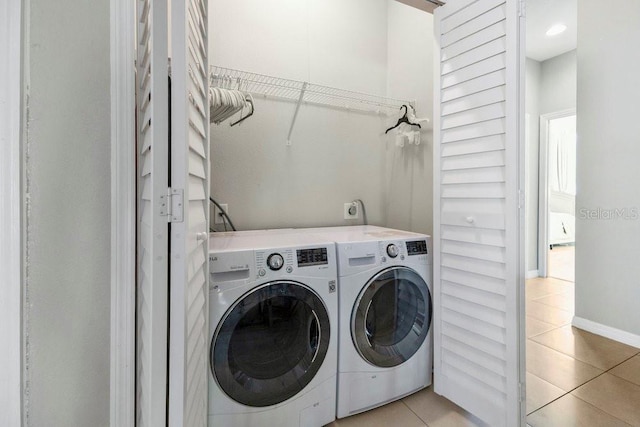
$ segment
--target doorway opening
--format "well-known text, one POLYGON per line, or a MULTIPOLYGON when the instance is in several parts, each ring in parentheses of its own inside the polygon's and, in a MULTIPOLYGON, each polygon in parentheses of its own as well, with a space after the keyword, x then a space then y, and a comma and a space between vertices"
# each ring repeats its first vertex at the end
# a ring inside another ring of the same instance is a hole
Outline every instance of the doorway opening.
POLYGON ((570 110, 542 115, 540 121, 540 213, 539 242, 540 276, 551 277, 571 282, 575 282, 575 206, 576 184, 576 117, 575 108, 570 110))

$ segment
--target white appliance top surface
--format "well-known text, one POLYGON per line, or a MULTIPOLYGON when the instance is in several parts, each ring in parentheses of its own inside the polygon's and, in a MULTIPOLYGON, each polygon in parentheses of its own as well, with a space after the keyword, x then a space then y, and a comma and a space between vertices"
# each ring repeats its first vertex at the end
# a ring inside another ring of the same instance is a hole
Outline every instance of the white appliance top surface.
POLYGON ((427 239, 431 237, 423 234, 406 231, 367 225, 360 226, 328 227, 313 228, 306 229, 305 232, 311 234, 317 234, 330 239, 336 243, 359 242, 363 242, 391 240, 427 239))
POLYGON ((323 246, 332 245, 335 243, 325 236, 296 232, 292 229, 274 230, 255 230, 247 231, 210 233, 209 246, 209 253, 251 250, 272 249, 290 247, 323 246))

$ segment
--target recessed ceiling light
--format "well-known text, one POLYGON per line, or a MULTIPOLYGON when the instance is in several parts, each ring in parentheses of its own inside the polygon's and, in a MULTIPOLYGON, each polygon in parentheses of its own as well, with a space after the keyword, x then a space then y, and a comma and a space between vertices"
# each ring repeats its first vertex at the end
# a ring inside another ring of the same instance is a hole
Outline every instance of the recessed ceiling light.
POLYGON ((547 30, 546 35, 549 36, 553 36, 558 35, 562 33, 567 29, 566 25, 562 24, 555 24, 547 30))

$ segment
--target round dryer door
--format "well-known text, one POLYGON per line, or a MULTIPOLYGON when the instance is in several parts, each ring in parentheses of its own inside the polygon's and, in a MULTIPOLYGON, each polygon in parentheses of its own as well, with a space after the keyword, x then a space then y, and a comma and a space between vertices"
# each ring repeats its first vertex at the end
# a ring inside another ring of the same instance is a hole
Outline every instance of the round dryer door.
POLYGON ((329 345, 330 327, 328 313, 322 301, 314 291, 302 284, 289 281, 279 281, 265 284, 244 295, 226 313, 213 336, 210 352, 210 365, 214 378, 225 393, 235 401, 253 407, 263 407, 278 404, 297 394, 311 381, 323 363, 329 345))
POLYGON ((351 321, 352 338, 357 350, 363 358, 374 366, 383 367, 393 367, 401 364, 413 356, 426 339, 430 327, 432 306, 429 288, 423 279, 412 269, 405 267, 393 267, 382 271, 372 278, 362 290, 355 303, 351 321))

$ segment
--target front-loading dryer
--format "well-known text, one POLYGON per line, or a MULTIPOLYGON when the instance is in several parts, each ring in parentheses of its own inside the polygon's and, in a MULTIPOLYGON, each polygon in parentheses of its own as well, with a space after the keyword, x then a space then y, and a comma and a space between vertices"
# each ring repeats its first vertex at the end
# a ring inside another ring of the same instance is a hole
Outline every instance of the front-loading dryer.
POLYGON ((302 426, 319 427, 335 420, 338 323, 337 269, 334 243, 314 236, 288 232, 249 232, 217 233, 211 234, 209 259, 211 279, 210 291, 209 426, 302 426))
POLYGON ((338 393, 337 418, 343 418, 401 398, 431 384, 432 362, 432 335, 431 331, 432 307, 430 236, 373 226, 355 226, 308 229, 307 233, 316 233, 335 241, 338 261, 339 295, 340 310, 339 319, 338 393))

